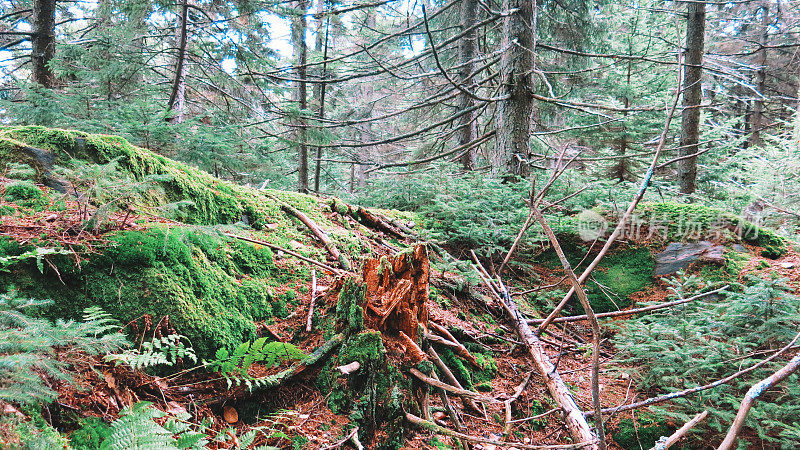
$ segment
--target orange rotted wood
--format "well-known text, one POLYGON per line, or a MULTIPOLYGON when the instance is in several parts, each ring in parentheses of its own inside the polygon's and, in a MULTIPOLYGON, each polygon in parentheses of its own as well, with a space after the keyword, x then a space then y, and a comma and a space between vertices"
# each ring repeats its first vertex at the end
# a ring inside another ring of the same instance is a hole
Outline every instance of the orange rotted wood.
POLYGON ((392 257, 388 256, 367 261, 364 267, 364 279, 367 288, 366 297, 365 320, 367 326, 390 336, 400 336, 400 331, 414 341, 418 341, 420 337, 419 325, 421 325, 423 334, 427 329, 428 309, 427 310, 429 274, 430 268, 425 246, 418 246, 412 251, 392 257))

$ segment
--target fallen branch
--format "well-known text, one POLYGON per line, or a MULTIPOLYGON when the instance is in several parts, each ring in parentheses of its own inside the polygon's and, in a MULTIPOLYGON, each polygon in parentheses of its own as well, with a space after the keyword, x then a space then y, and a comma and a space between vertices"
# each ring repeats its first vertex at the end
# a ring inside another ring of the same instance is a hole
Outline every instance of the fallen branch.
POLYGON ((315 304, 317 287, 316 280, 316 271, 312 269, 311 273, 312 279, 312 285, 310 297, 310 302, 306 324, 306 332, 310 332, 312 327, 312 322, 315 304))
POLYGON ((444 327, 431 321, 428 324, 430 328, 440 334, 442 337, 431 334, 426 334, 426 337, 432 342, 437 343, 452 348, 458 356, 462 357, 475 367, 479 369, 484 369, 478 362, 475 356, 462 344, 444 327))
MULTIPOLYGON (((715 290, 703 293, 684 299, 644 307, 621 311, 617 311, 594 314, 598 319, 624 316, 668 308, 674 306, 687 303, 698 299, 704 297, 719 293, 730 286, 725 284, 725 286, 715 290)), ((552 320, 551 323, 577 322, 588 319, 586 315, 573 316, 559 317, 552 320)), ((544 322, 545 319, 528 319, 527 323, 538 324, 544 322)))
POLYGON ((341 253, 327 234, 315 223, 303 213, 289 205, 285 203, 281 202, 281 206, 282 210, 300 220, 323 244, 325 248, 332 257, 339 262, 343 269, 347 271, 351 271, 351 265, 345 256, 341 253))
POLYGON ((464 389, 458 388, 442 382, 426 375, 417 369, 412 367, 408 370, 412 375, 422 382, 436 388, 443 389, 452 394, 462 397, 489 403, 502 403, 502 401, 489 397, 483 395, 476 392, 464 389))
POLYGON ((543 450, 544 449, 573 449, 590 447, 593 443, 585 443, 554 445, 534 445, 516 442, 503 442, 489 439, 477 436, 472 436, 454 431, 429 421, 423 419, 410 413, 406 413, 406 419, 411 423, 422 427, 436 433, 459 439, 465 439, 472 442, 495 445, 503 448, 514 447, 521 449, 543 450))
MULTIPOLYGON (((437 388, 442 404, 445 409, 450 417, 457 432, 462 432, 464 431, 462 422, 459 417, 457 413, 454 409, 450 403, 449 399, 445 390, 441 388, 437 388)), ((465 450, 469 450, 469 443, 466 439, 461 439, 461 447, 465 450)), ((438 378, 434 370, 432 377, 438 381, 438 378)))
POLYGON ((718 448, 718 450, 729 450, 733 448, 736 438, 740 431, 750 410, 757 399, 765 392, 785 379, 790 375, 800 369, 800 354, 798 354, 792 360, 779 370, 768 377, 758 382, 749 389, 742 401, 733 423, 728 431, 724 440, 718 448))
POLYGON ((708 410, 701 413, 699 413, 692 419, 685 424, 678 430, 668 437, 662 437, 651 450, 666 450, 677 442, 688 433, 688 431, 701 421, 705 419, 708 414, 708 410), (662 443, 661 439, 664 439, 662 443))
MULTIPOLYGON (((355 426, 344 438, 330 445, 324 446, 319 450, 330 450, 334 449, 339 448, 352 438, 357 435, 359 428, 355 426)), ((357 442, 357 437, 356 440, 357 442)))
MULTIPOLYGON (((463 389, 463 387, 454 375, 450 369, 441 359, 433 347, 429 345, 427 352, 428 355, 431 360, 440 370, 449 383, 458 388, 463 389)), ((461 397, 462 403, 464 407, 473 411, 478 412, 480 411, 477 404, 471 399, 461 397)))
MULTIPOLYGON (((664 402, 689 395, 726 384, 739 377, 755 370, 773 360, 792 348, 797 340, 800 339, 800 332, 792 340, 792 341, 769 357, 745 369, 743 369, 726 377, 705 385, 692 388, 656 397, 653 397, 642 401, 610 408, 604 408, 601 413, 613 413, 625 411, 664 402)), ((586 416, 593 415, 594 411, 587 411, 586 416)))
POLYGON ((225 236, 256 244, 261 245, 280 251, 284 252, 290 255, 314 265, 320 267, 333 274, 340 275, 344 273, 342 270, 334 268, 325 264, 306 257, 296 252, 287 249, 283 247, 260 240, 237 235, 232 233, 223 233, 225 236))
MULTIPOLYGON (((622 233, 629 219, 644 195, 654 174, 658 160, 666 142, 670 124, 674 115, 677 104, 681 94, 681 89, 678 88, 672 105, 667 114, 662 132, 659 138, 658 144, 651 163, 642 181, 639 189, 613 231, 600 251, 578 278, 580 284, 584 283, 589 276, 609 250, 612 244, 622 233)), ((535 334, 540 335, 561 311, 571 297, 576 292, 573 286, 560 302, 537 329, 535 334)))
POLYGON ((515 388, 514 393, 510 398, 505 401, 505 414, 504 429, 503 433, 506 437, 510 434, 512 421, 512 404, 522 393, 529 382, 531 378, 532 372, 529 372, 523 382, 515 388))

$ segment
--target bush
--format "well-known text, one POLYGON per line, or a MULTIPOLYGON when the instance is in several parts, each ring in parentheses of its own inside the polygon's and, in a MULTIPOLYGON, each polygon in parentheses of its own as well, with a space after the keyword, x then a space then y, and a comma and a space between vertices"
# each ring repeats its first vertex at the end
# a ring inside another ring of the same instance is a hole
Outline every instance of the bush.
POLYGON ((5 200, 11 202, 16 203, 17 205, 38 210, 43 209, 49 205, 49 201, 43 193, 33 182, 27 181, 19 181, 8 185, 5 190, 5 200))

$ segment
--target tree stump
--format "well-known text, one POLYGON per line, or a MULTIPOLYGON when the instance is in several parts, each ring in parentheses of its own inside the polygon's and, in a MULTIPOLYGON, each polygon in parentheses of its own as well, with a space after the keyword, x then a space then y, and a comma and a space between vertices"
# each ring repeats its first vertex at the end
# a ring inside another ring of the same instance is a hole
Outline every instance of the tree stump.
POLYGON ((393 257, 387 256, 367 261, 364 267, 363 275, 366 286, 366 301, 364 311, 365 326, 378 331, 387 336, 403 338, 402 333, 413 341, 418 342, 427 330, 429 288, 428 290, 430 267, 426 247, 421 245, 408 252, 401 253, 393 257))

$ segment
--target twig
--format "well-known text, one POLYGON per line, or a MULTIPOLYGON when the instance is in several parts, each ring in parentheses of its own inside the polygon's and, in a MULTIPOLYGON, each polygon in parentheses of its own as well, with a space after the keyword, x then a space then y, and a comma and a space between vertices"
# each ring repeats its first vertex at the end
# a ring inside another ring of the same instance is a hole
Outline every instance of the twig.
POLYGON ((412 367, 408 371, 415 377, 422 382, 431 386, 442 389, 457 396, 489 403, 502 403, 502 401, 489 397, 483 395, 476 392, 464 389, 458 388, 442 382, 426 375, 417 369, 412 367))
POLYGON ((523 382, 515 388, 514 393, 510 398, 505 401, 505 421, 503 435, 508 436, 511 430, 512 410, 512 404, 522 393, 529 382, 531 378, 532 372, 529 372, 523 382))
POLYGON ((324 446, 319 450, 330 450, 335 449, 340 447, 353 437, 355 434, 356 436, 359 429, 358 427, 354 427, 347 436, 340 440, 330 445, 324 446))
POLYGON ((344 270, 349 271, 351 270, 351 265, 345 256, 341 253, 327 234, 313 221, 300 211, 285 203, 281 202, 281 206, 282 210, 300 220, 323 244, 325 248, 331 256, 339 262, 344 270))
MULTIPOLYGON (((450 369, 441 359, 433 347, 429 345, 427 352, 428 355, 431 360, 440 370, 449 383, 458 388, 463 389, 463 387, 454 375, 450 369)), ((481 412, 474 400, 467 398, 461 397, 462 403, 465 408, 478 412, 481 412)))
POLYGON ((800 354, 795 356, 792 360, 779 370, 768 377, 758 382, 749 389, 741 403, 733 423, 728 431, 724 440, 718 448, 718 450, 729 450, 733 448, 736 438, 742 427, 750 409, 758 398, 765 392, 788 377, 790 375, 800 369, 800 354))
POLYGON ((429 323, 429 327, 444 337, 444 338, 429 334, 425 335, 430 341, 444 345, 454 349, 456 354, 462 357, 475 367, 479 369, 484 369, 477 361, 474 355, 472 355, 466 347, 462 344, 444 327, 431 321, 429 323))

